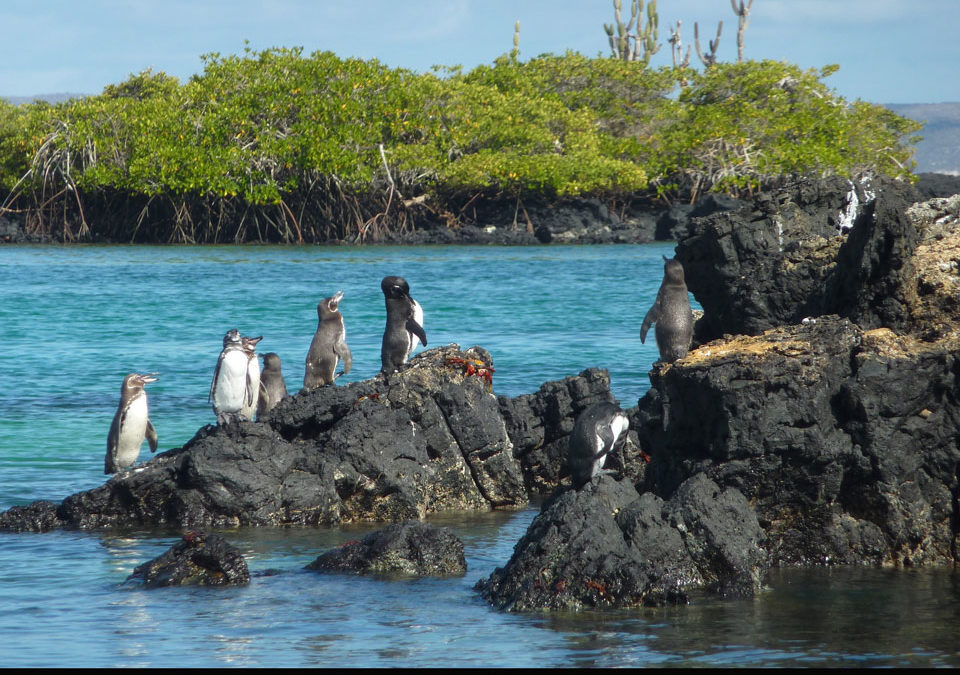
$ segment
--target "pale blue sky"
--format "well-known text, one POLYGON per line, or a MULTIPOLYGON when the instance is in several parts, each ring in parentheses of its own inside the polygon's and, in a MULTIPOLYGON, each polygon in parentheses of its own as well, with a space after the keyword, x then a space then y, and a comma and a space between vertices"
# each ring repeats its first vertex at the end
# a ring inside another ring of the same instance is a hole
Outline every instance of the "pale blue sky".
MULTIPOLYGON (((247 39, 253 49, 302 46, 306 53, 328 49, 343 57, 376 58, 389 65, 423 72, 435 64, 475 67, 511 50, 515 21, 521 21, 520 59, 572 49, 591 57, 609 52, 602 24, 613 20, 613 0, 0 0, 0 24, 5 50, 0 65, 0 96, 25 96, 65 92, 93 94, 148 67, 185 80, 202 69, 201 53, 240 54, 247 39)), ((809 69, 837 62, 842 69, 825 81, 844 97, 882 103, 960 102, 960 0, 754 0, 746 41, 746 58, 787 60, 809 69)), ((670 65, 669 27, 681 19, 683 40, 692 45, 694 21, 700 24, 702 45, 714 37, 718 20, 723 20, 719 59, 735 61, 737 23, 729 0, 659 0, 661 51, 654 56, 654 65, 670 65)))

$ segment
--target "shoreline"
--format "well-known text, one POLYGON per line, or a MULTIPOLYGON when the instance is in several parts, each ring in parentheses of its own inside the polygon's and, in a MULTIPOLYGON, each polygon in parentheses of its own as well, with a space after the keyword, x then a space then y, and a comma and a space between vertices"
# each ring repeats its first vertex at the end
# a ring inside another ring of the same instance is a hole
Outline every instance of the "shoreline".
MULTIPOLYGON (((638 200, 636 204, 614 210, 598 198, 531 203, 518 210, 514 199, 494 200, 467 222, 448 223, 437 213, 424 216, 422 226, 403 227, 398 231, 376 232, 350 240, 334 239, 298 242, 280 241, 268 236, 238 241, 221 241, 196 243, 155 240, 126 241, 93 235, 74 241, 66 241, 49 236, 27 232, 22 217, 15 214, 0 215, 0 244, 157 244, 219 245, 268 244, 333 246, 348 245, 479 245, 534 246, 548 244, 640 244, 658 241, 678 241, 688 236, 692 220, 725 211, 734 211, 751 202, 723 195, 709 194, 693 204, 657 205, 648 199, 638 200)), ((917 201, 960 194, 960 176, 921 172, 913 186, 917 201)))

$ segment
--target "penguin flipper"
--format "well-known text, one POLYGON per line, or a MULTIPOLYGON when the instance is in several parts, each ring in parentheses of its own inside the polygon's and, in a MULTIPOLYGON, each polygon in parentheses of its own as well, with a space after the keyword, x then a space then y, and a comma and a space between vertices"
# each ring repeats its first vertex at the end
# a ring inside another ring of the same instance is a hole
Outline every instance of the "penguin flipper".
POLYGON ((412 317, 407 319, 405 326, 407 331, 417 336, 425 348, 427 345, 427 337, 423 327, 412 317))
POLYGON ((212 399, 212 397, 215 391, 220 372, 222 361, 223 363, 223 358, 222 353, 218 360, 208 396, 208 404, 212 399))
POLYGON ((148 417, 146 424, 146 430, 145 434, 150 447, 151 453, 155 453, 158 446, 158 435, 152 423, 148 417))
POLYGON ((345 340, 341 338, 334 346, 334 351, 339 357, 343 365, 343 370, 341 374, 347 374, 351 372, 353 359, 352 352, 345 340))
POLYGON ((650 327, 659 319, 660 307, 661 302, 659 292, 657 298, 646 314, 641 327, 640 338, 641 336, 641 343, 645 343, 645 339, 650 327))
POLYGON ((109 475, 117 472, 116 460, 119 432, 119 412, 115 416, 111 425, 107 441, 107 452, 105 458, 105 469, 104 473, 109 475))
POLYGON ((255 404, 259 395, 259 383, 255 384, 252 376, 248 368, 246 376, 245 398, 246 406, 256 405, 255 404))

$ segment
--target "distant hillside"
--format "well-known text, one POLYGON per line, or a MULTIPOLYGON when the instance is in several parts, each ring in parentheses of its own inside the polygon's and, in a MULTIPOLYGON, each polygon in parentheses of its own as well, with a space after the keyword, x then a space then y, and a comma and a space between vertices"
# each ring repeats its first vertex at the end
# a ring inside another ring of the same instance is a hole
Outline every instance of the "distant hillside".
POLYGON ((936 104, 889 104, 885 106, 902 116, 924 123, 924 128, 919 132, 924 138, 917 146, 915 158, 917 162, 916 172, 933 172, 960 175, 960 103, 938 103, 936 104))

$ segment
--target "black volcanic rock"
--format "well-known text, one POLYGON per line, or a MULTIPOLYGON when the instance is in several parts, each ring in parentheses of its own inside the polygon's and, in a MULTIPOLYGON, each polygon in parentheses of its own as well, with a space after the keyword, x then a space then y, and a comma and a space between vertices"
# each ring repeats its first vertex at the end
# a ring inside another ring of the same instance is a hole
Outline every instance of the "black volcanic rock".
MULTIPOLYGON (((528 490, 535 494, 549 495, 557 485, 569 475, 566 469, 567 441, 577 416, 586 408, 598 402, 615 402, 610 386, 610 375, 606 369, 593 368, 582 371, 579 375, 545 383, 536 393, 512 397, 498 396, 499 406, 514 448, 514 455, 520 461, 528 490)), ((610 467, 616 469, 632 468, 633 474, 642 469, 635 461, 635 455, 639 450, 635 442, 626 445, 610 458, 610 467)))
POLYGON ((960 334, 931 343, 885 329, 864 330, 849 320, 829 315, 804 324, 777 328, 758 336, 731 338, 706 344, 684 359, 653 370, 653 387, 641 400, 630 423, 653 458, 641 488, 671 496, 689 476, 703 473, 722 488, 736 488, 748 499, 767 534, 771 565, 836 563, 906 565, 953 562, 957 551, 956 510, 960 461, 960 334))
POLYGON ((693 221, 691 236, 678 243, 677 258, 683 263, 687 285, 706 312, 695 333, 699 343, 728 334, 756 335, 779 325, 797 323, 806 317, 833 313, 852 318, 866 325, 899 325, 906 322, 910 298, 905 296, 911 277, 910 258, 917 245, 916 234, 903 215, 918 196, 911 185, 885 178, 854 181, 833 177, 820 180, 801 179, 782 189, 761 194, 752 205, 737 211, 727 211, 693 221))
POLYGON ((955 175, 940 173, 925 172, 917 174, 917 182, 915 185, 917 191, 921 199, 926 200, 933 198, 946 198, 960 193, 960 175, 955 175))
POLYGON ((250 576, 246 562, 241 553, 220 535, 191 532, 187 534, 167 551, 156 558, 135 568, 128 580, 141 580, 145 588, 152 588, 175 586, 232 586, 249 584, 250 576))
POLYGON ((465 574, 467 570, 463 544, 448 528, 441 528, 417 521, 412 521, 389 526, 366 536, 361 540, 348 542, 337 548, 320 555, 315 561, 308 565, 306 569, 394 576, 453 576, 465 574))
MULTIPOLYGON (((654 364, 650 389, 628 415, 641 447, 652 456, 648 466, 633 458, 633 480, 596 479, 579 492, 562 490, 547 502, 506 565, 476 587, 489 602, 503 609, 614 607, 681 602, 695 589, 746 595, 757 590, 769 565, 866 564, 904 566, 956 563, 960 554, 958 515, 960 484, 960 201, 954 198, 911 204, 909 186, 882 182, 876 196, 867 199, 865 185, 834 179, 802 182, 759 198, 751 208, 698 221, 699 232, 679 245, 696 283, 689 284, 705 308, 704 323, 713 331, 748 333, 707 342, 673 364, 654 364), (845 210, 853 230, 837 231, 845 210), (860 195, 855 216, 850 194, 860 195)), ((547 434, 538 428, 516 436, 515 445, 546 457, 547 434)))
POLYGON ((667 502, 649 492, 639 495, 631 482, 600 475, 580 490, 564 489, 547 502, 517 546, 510 561, 476 586, 486 600, 498 608, 513 611, 536 609, 580 609, 584 607, 629 607, 683 603, 694 591, 710 591, 728 595, 750 595, 759 590, 765 563, 764 535, 746 499, 735 488, 721 489, 701 473, 685 482, 667 502))
POLYGON ((478 346, 464 351, 454 345, 423 351, 401 372, 343 386, 324 387, 285 398, 259 422, 204 427, 183 447, 159 454, 144 466, 117 474, 100 487, 69 496, 61 503, 41 502, 0 512, 0 529, 42 531, 63 527, 82 528, 172 525, 184 528, 329 524, 368 520, 391 522, 418 519, 439 511, 521 507, 528 502, 528 485, 543 485, 546 480, 559 481, 565 452, 531 459, 527 435, 546 428, 551 443, 562 444, 576 414, 592 401, 611 398, 608 372, 595 370, 551 384, 516 405, 495 394, 484 376, 468 372, 468 361, 493 368, 491 355, 478 346), (518 451, 512 438, 527 444, 518 451))

